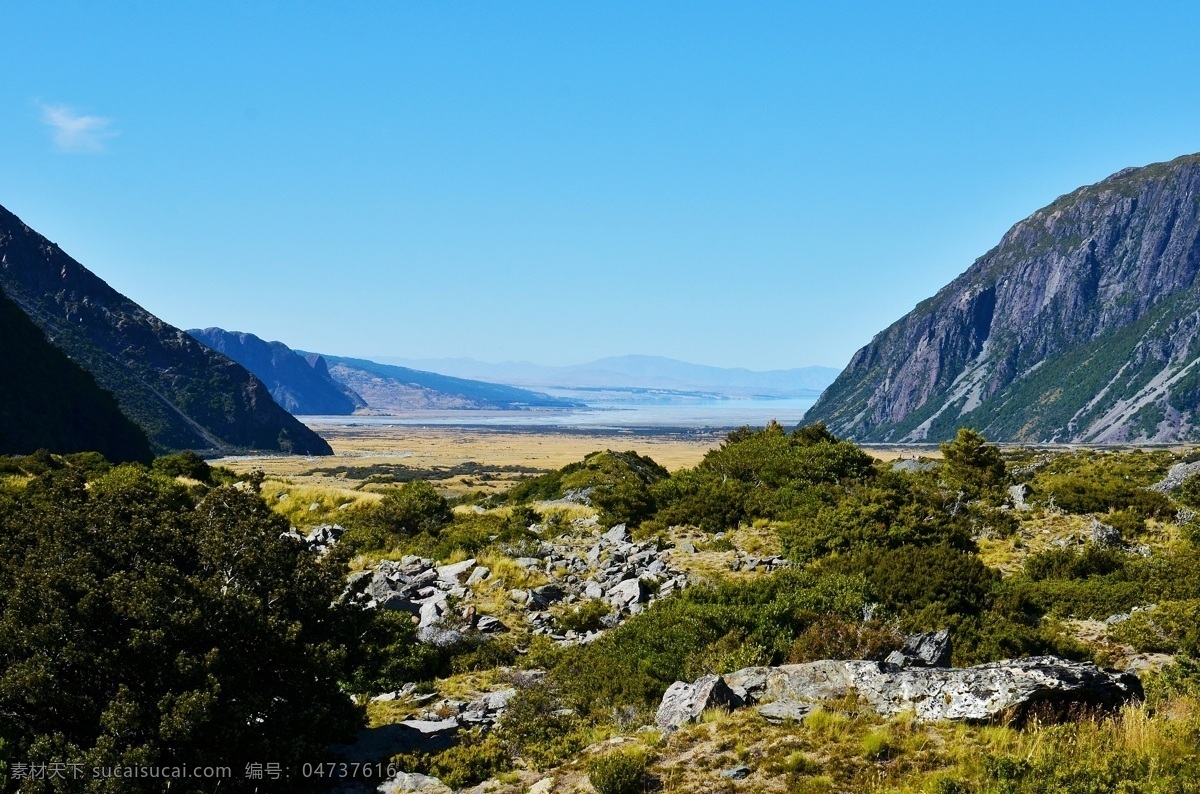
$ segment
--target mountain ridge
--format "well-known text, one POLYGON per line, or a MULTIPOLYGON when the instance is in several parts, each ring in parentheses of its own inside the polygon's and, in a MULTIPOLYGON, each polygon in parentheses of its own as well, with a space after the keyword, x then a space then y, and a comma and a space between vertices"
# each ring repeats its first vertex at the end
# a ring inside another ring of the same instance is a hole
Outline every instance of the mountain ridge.
POLYGON ((1200 290, 1195 279, 1200 267, 1200 154, 1128 169, 1065 194, 1011 227, 997 244, 950 283, 871 339, 823 394, 806 418, 825 422, 836 432, 860 441, 928 441, 949 438, 959 425, 971 425, 996 440, 1038 442, 1167 442, 1200 438, 1200 290))
POLYGON ((326 442, 277 405, 260 380, 232 360, 209 349, 123 295, 5 208, 0 206, 0 287, 43 332, 48 340, 94 377, 99 386, 115 395, 123 413, 143 429, 157 452, 193 449, 222 453, 248 449, 273 450, 310 454, 331 454, 326 442))
POLYGON ((529 387, 577 389, 606 388, 650 388, 686 391, 714 392, 742 396, 815 397, 834 379, 839 370, 825 367, 807 367, 782 370, 755 371, 744 368, 726 368, 695 364, 665 357, 634 354, 608 357, 576 365, 550 366, 521 361, 492 363, 466 358, 431 359, 407 359, 389 356, 376 356, 378 360, 420 368, 426 368, 462 377, 478 377, 529 387))

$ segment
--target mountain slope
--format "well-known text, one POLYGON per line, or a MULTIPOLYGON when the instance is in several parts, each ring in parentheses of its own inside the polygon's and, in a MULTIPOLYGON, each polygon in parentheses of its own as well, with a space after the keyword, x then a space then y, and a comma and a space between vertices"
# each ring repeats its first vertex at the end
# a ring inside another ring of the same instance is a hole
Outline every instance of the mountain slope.
POLYGON ((955 280, 877 336, 856 354, 805 419, 825 421, 835 432, 860 441, 916 441, 948 438, 959 425, 970 425, 999 440, 1077 442, 1167 441, 1200 439, 1200 284, 1200 154, 1141 168, 1128 169, 1064 196, 1012 227, 998 244, 955 280))
POLYGON ((0 207, 0 287, 40 327, 50 341, 96 378, 96 383, 116 397, 123 413, 144 429, 155 450, 201 449, 223 451, 242 449, 282 450, 306 454, 330 454, 329 445, 276 404, 263 384, 241 366, 209 349, 119 293, 4 208, 0 207))
POLYGON ((413 360, 388 357, 381 360, 406 366, 442 372, 460 377, 482 379, 523 386, 550 388, 618 388, 665 389, 681 391, 700 391, 742 396, 799 397, 815 397, 834 380, 839 370, 825 367, 807 367, 784 370, 754 371, 742 368, 725 368, 699 365, 658 356, 628 355, 602 359, 582 364, 556 367, 520 362, 489 363, 466 359, 413 360))
POLYGON ((213 328, 188 330, 188 334, 210 348, 229 357, 246 368, 264 383, 277 403, 290 413, 305 415, 347 415, 366 405, 359 396, 337 382, 330 376, 326 362, 321 355, 302 357, 280 341, 267 342, 252 334, 213 328))
POLYGON ((361 397, 371 410, 382 412, 430 409, 519 410, 534 408, 568 408, 579 404, 519 388, 453 377, 361 359, 324 355, 332 378, 361 397))
POLYGON ((92 377, 46 340, 41 331, 18 306, 0 293, 0 374, 0 455, 28 454, 40 449, 62 454, 85 451, 97 451, 113 462, 136 461, 148 462, 152 456, 149 443, 141 429, 122 414, 114 397, 98 387, 92 377))

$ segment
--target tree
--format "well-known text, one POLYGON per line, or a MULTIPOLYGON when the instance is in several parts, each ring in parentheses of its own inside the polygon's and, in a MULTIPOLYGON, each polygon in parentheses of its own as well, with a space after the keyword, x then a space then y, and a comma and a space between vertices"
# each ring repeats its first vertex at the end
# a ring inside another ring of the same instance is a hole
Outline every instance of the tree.
POLYGON ((940 446, 945 461, 944 478, 949 486, 963 490, 968 496, 976 498, 997 490, 1007 482, 1007 473, 1001 453, 995 446, 989 445, 981 434, 969 428, 960 428, 953 442, 943 442, 940 446))
MULTIPOLYGON (((231 766, 234 778, 223 783, 237 791, 245 763, 271 761, 297 771, 302 763, 321 759, 330 742, 349 738, 361 715, 338 686, 350 673, 349 648, 363 631, 364 612, 340 601, 345 563, 334 555, 319 559, 282 535, 289 526, 254 493, 225 486, 197 499, 183 486, 139 466, 120 466, 86 486, 79 470, 49 471, 20 491, 0 495, 0 743, 11 762, 77 762, 87 767, 210 765, 231 766)), ((23 780, 22 791, 162 791, 162 779, 23 780)), ((180 780, 170 790, 187 791, 201 782, 180 780)), ((290 786, 300 791, 307 784, 293 776, 290 786)))

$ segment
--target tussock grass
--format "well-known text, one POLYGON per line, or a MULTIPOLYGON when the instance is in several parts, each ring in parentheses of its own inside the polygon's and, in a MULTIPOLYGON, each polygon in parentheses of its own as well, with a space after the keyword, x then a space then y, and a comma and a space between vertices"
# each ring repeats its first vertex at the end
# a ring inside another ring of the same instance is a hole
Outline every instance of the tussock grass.
POLYGON ((378 495, 342 489, 293 484, 284 480, 269 479, 263 482, 261 493, 272 510, 281 514, 297 527, 311 526, 323 523, 339 523, 345 521, 348 514, 364 509, 379 500, 378 495))

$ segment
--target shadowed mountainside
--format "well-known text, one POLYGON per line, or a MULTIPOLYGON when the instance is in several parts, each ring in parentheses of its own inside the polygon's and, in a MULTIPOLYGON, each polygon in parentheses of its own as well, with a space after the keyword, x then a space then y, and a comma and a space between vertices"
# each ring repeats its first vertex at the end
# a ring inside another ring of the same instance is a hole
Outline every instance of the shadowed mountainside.
POLYGON ((149 443, 141 429, 122 414, 114 397, 98 387, 92 377, 46 340, 40 329, 11 301, 0 291, 0 372, 6 373, 0 380, 0 455, 29 454, 41 448, 61 454, 95 450, 112 461, 149 461, 152 455, 149 443))
POLYGON ((331 454, 329 444, 277 405, 263 384, 245 369, 158 318, 111 287, 6 209, 0 207, 0 287, 66 356, 93 375, 98 385, 115 395, 123 413, 142 428, 157 452, 192 449, 227 452, 242 449, 276 450, 306 454, 331 454))

